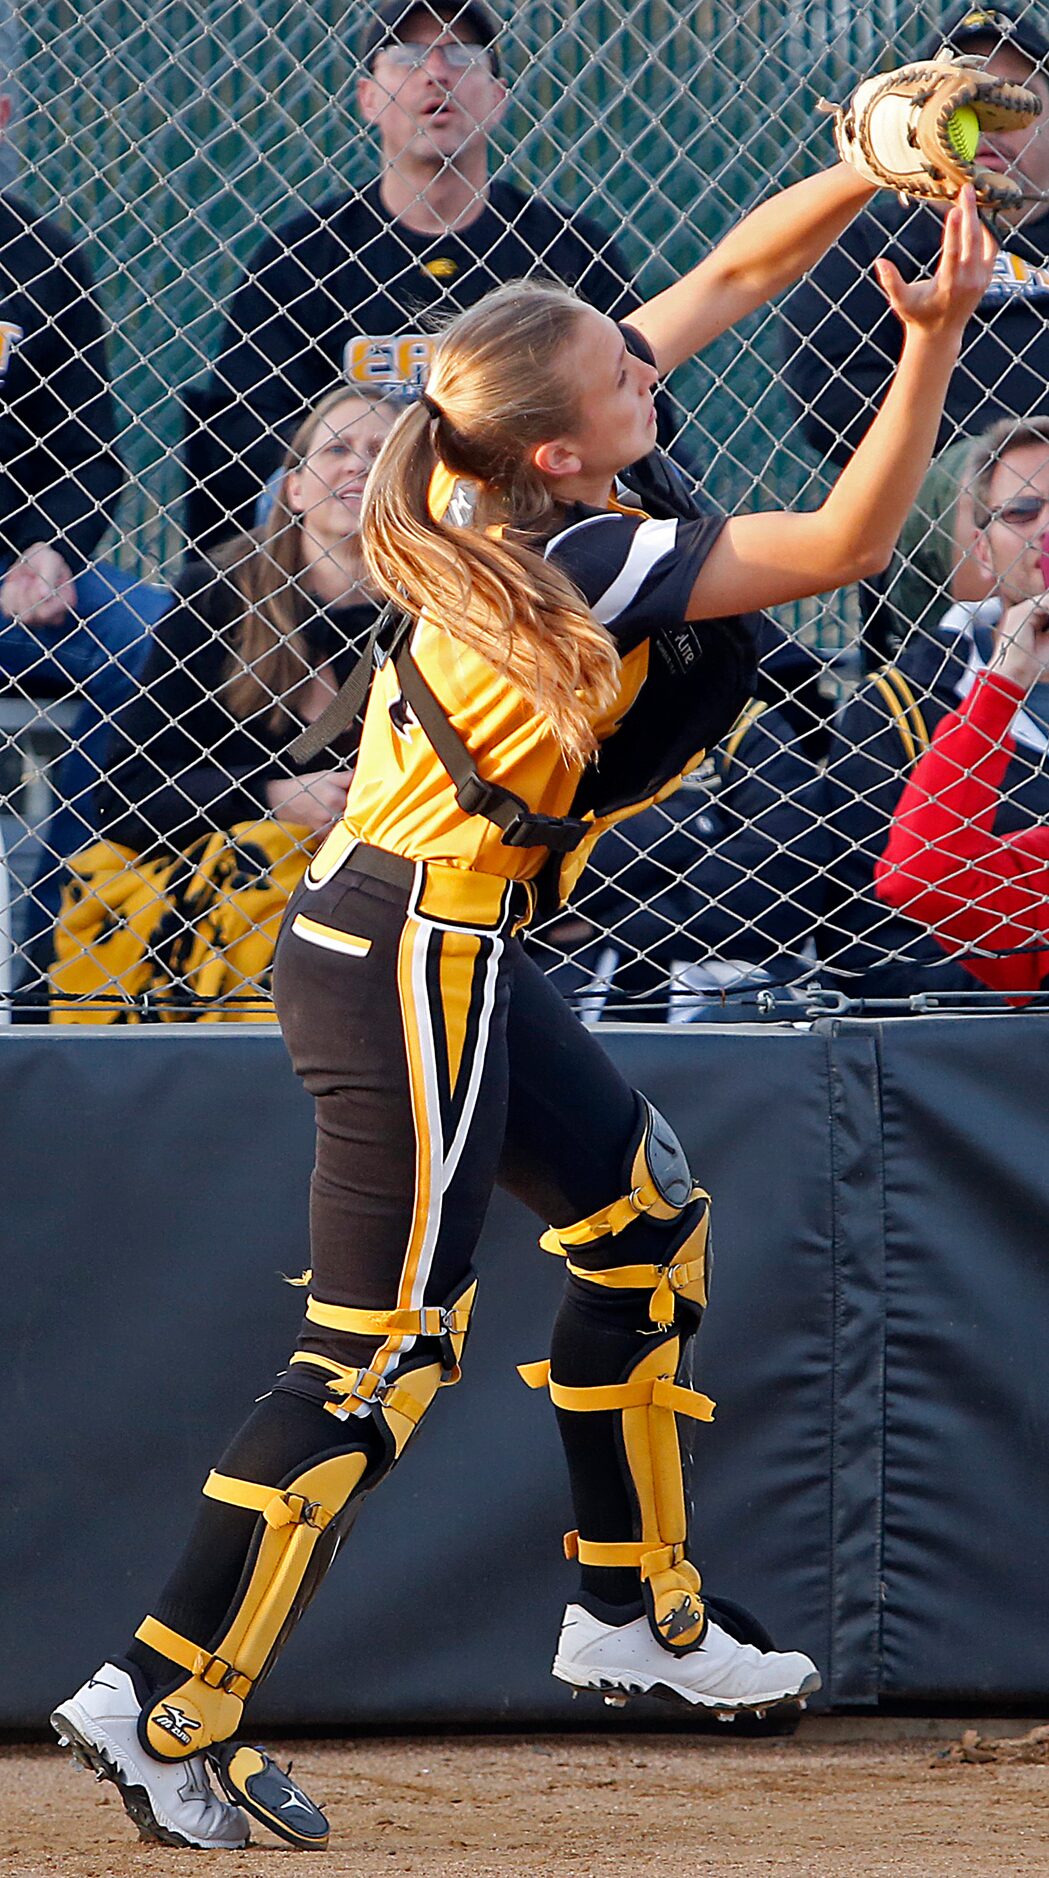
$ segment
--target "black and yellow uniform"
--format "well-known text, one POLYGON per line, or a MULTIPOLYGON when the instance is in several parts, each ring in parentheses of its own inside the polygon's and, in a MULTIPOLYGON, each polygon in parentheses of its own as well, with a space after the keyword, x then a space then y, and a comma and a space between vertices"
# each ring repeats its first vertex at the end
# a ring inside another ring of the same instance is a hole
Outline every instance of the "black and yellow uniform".
MULTIPOLYGON (((528 915, 547 849, 507 845, 491 822, 459 808, 452 782, 402 693, 395 660, 387 659, 373 684, 345 820, 329 837, 290 904, 277 950, 273 993, 296 1069, 315 1098, 318 1136, 311 1196, 312 1269, 303 1331, 289 1367, 252 1415, 205 1486, 205 1505, 184 1558, 129 1655, 150 1686, 139 1735, 154 1756, 178 1759, 234 1732, 243 1706, 313 1589, 366 1492, 390 1469, 442 1383, 455 1381, 477 1282, 471 1259, 497 1181, 552 1224, 542 1243, 566 1260, 566 1286, 548 1365, 531 1366, 525 1380, 550 1389, 564 1439, 579 1529, 569 1539, 593 1613, 631 1622, 646 1611, 659 1642, 678 1654, 699 1647, 706 1627, 698 1575, 685 1555, 686 1521, 676 1416, 709 1419, 713 1405, 678 1381, 684 1347, 706 1302, 707 1203, 668 1124, 625 1081, 522 949, 516 931, 528 915)), ((735 716, 750 667, 740 622, 688 623, 687 597, 722 524, 712 516, 661 519, 620 507, 565 512, 544 546, 616 640, 623 661, 620 697, 596 730, 608 762, 604 786, 563 758, 548 721, 481 657, 423 617, 411 634, 410 657, 487 781, 504 784, 540 815, 582 814, 665 784, 699 754, 684 719, 646 722, 642 701, 708 664, 713 686, 722 642, 732 648, 721 712, 735 716)))

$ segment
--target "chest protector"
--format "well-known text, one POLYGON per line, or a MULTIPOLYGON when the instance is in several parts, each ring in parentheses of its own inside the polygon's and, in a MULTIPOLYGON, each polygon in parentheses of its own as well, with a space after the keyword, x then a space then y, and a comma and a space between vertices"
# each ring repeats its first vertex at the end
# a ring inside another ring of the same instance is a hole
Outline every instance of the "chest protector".
MULTIPOLYGON (((505 787, 485 780, 413 661, 407 644, 412 622, 404 618, 387 643, 404 695, 455 787, 457 800, 465 814, 481 814, 499 826, 506 845, 546 847, 549 855, 533 884, 537 890, 535 918, 549 917, 569 898, 599 837, 609 828, 668 796, 728 733, 754 690, 757 666, 755 646, 757 614, 674 623, 645 641, 646 673, 637 696, 581 778, 568 817, 549 817, 537 813, 505 787)), ((706 512, 666 460, 655 452, 620 477, 623 504, 653 519, 696 519, 706 512)), ((355 672, 315 724, 291 748, 297 760, 312 758, 344 725, 348 703, 355 712, 363 699, 363 672, 355 672)), ((435 520, 453 526, 471 523, 475 504, 474 488, 439 465, 430 484, 430 509, 435 520)), ((361 656, 370 662, 371 646, 361 656)))

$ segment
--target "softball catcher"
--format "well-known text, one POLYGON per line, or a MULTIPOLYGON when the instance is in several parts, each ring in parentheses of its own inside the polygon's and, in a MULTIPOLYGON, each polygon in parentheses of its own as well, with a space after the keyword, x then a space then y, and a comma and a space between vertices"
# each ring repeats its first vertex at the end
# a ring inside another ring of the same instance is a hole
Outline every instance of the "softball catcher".
POLYGON ((320 1582, 368 1494, 389 1474, 443 1388, 458 1382, 479 1279, 471 1261, 497 1181, 548 1222, 542 1243, 566 1268, 549 1361, 524 1367, 525 1380, 550 1395, 565 1449, 577 1524, 565 1544, 579 1571, 552 1667, 565 1683, 622 1697, 655 1689, 719 1714, 803 1701, 821 1682, 809 1657, 740 1641, 708 1614, 690 1542, 680 1425, 710 1421, 714 1405, 691 1385, 685 1357, 707 1299, 709 1204, 670 1122, 626 1082, 523 951, 517 936, 539 904, 569 890, 601 828, 664 795, 730 727, 752 686, 752 610, 848 583, 887 559, 928 462, 964 324, 986 285, 994 249, 968 193, 948 217, 936 278, 908 287, 888 268, 881 279, 907 335, 886 405, 820 511, 725 518, 669 501, 673 474, 654 452, 656 380, 814 262, 869 196, 869 184, 841 165, 762 205, 697 268, 619 327, 562 289, 526 283, 500 290, 454 321, 438 344, 426 394, 393 428, 370 483, 361 530, 374 580, 406 616, 372 683, 348 806, 289 906, 275 961, 274 998, 295 1067, 316 1100, 317 1134, 305 1316, 296 1351, 207 1477, 199 1516, 173 1574, 125 1650, 55 1711, 53 1723, 88 1763, 115 1782, 141 1831, 172 1844, 241 1846, 250 1813, 300 1847, 325 1843, 324 1816, 259 1750, 235 1744, 243 1711, 320 1582))

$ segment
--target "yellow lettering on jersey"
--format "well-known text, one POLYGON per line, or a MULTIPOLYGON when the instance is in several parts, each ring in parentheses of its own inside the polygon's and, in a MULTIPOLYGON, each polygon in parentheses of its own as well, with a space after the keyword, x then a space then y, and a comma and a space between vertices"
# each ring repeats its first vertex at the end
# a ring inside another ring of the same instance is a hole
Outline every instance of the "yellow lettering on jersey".
POLYGON ((12 354, 17 344, 24 336, 22 328, 14 323, 0 321, 0 381, 5 377, 12 354))
POLYGON ((429 335, 417 333, 386 336, 355 335, 347 341, 343 354, 343 372, 349 384, 374 394, 392 386, 420 390, 428 372, 434 341, 429 335))

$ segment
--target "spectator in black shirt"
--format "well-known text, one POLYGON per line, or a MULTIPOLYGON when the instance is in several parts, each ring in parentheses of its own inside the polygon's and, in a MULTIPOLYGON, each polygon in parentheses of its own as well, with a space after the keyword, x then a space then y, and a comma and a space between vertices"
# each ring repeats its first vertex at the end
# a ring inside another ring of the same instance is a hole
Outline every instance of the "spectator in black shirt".
MULTIPOLYGON (((37 626, 58 623, 73 602, 72 581, 90 559, 113 518, 124 474, 115 446, 116 421, 108 377, 103 319, 93 296, 93 280, 85 257, 71 238, 12 191, 0 192, 0 568, 7 564, 0 588, 0 610, 37 626)), ((12 103, 9 91, 0 90, 0 137, 8 128, 12 103)))
POLYGON ((198 547, 220 540, 234 526, 249 526, 257 496, 278 464, 287 434, 306 408, 335 383, 422 385, 431 346, 426 316, 468 308, 496 285, 541 271, 578 288, 590 303, 618 319, 637 303, 615 244, 599 223, 489 174, 489 136, 506 107, 496 43, 498 23, 483 1, 389 0, 369 13, 357 96, 361 117, 379 134, 382 162, 381 176, 361 192, 341 193, 283 225, 263 244, 233 298, 209 390, 186 397, 197 418, 187 435, 191 487, 186 528, 198 547))
MULTIPOLYGON (((1014 227, 996 261, 990 288, 970 321, 961 357, 949 387, 938 445, 941 449, 960 433, 974 437, 998 419, 1044 412, 1049 362, 1049 37, 1034 9, 1019 6, 966 7, 925 50, 932 57, 942 41, 948 54, 972 56, 1000 77, 1022 83, 1040 98, 1044 110, 1032 127, 983 138, 975 160, 984 167, 1009 173, 1028 195, 1020 210, 1005 217, 1014 227)), ((871 266, 878 255, 888 255, 910 280, 935 263, 942 227, 942 212, 934 205, 907 204, 883 192, 858 216, 827 255, 787 297, 781 318, 784 376, 805 442, 822 458, 844 467, 879 407, 899 356, 902 331, 880 294, 871 266)), ((885 641, 889 617, 878 608, 875 589, 864 589, 865 638, 871 659, 890 657, 894 648, 885 641)))
POLYGON ((131 699, 116 712, 115 727, 77 811, 82 821, 93 816, 100 837, 73 857, 55 928, 50 976, 56 1021, 137 1021, 146 993, 170 1015, 258 1016, 281 911, 317 840, 342 813, 359 740, 356 722, 336 741, 327 767, 307 769, 290 758, 287 747, 304 724, 316 718, 350 671, 377 614, 359 546, 360 506, 368 470, 396 414, 391 406, 339 388, 321 401, 292 439, 264 529, 227 544, 218 564, 192 563, 180 578, 175 604, 155 631, 152 651, 131 699))
POLYGON ((375 617, 376 606, 361 557, 358 532, 361 499, 368 470, 396 414, 395 408, 341 389, 329 393, 295 434, 264 530, 232 541, 220 554, 221 565, 192 562, 179 579, 176 604, 158 625, 137 695, 121 710, 94 795, 100 832, 141 852, 159 843, 170 848, 247 817, 269 816, 318 833, 341 815, 360 733, 355 724, 335 746, 335 762, 304 774, 286 752, 298 729, 316 717, 346 675, 375 617))

